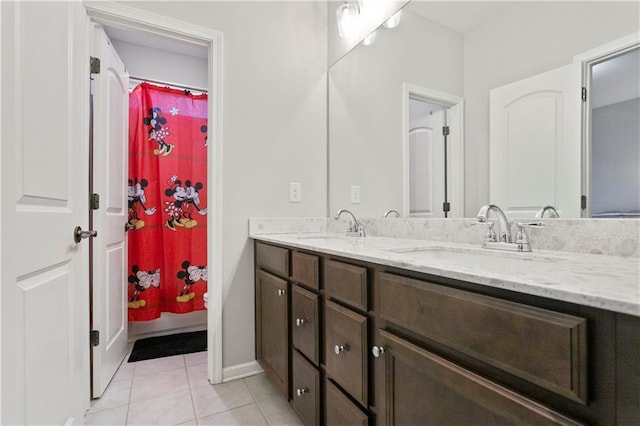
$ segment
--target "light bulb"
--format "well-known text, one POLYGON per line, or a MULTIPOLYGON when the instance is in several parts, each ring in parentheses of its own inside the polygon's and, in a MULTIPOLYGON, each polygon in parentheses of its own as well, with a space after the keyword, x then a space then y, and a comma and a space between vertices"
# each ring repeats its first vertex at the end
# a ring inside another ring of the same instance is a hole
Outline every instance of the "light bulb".
POLYGON ((374 43, 375 40, 377 35, 377 31, 375 31, 370 34, 363 40, 363 44, 366 46, 368 46, 374 43))
POLYGON ((387 28, 394 28, 399 25, 401 16, 401 10, 397 11, 393 16, 383 23, 383 26, 387 28))
POLYGON ((336 15, 338 30, 340 37, 345 38, 352 38, 354 34, 356 27, 356 19, 358 15, 358 10, 347 1, 338 7, 336 11, 336 15))

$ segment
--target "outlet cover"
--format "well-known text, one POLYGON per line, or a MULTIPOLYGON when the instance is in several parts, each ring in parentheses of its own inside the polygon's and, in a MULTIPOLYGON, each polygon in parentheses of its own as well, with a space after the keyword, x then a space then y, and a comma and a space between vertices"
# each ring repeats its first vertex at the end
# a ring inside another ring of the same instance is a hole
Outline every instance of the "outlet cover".
POLYGON ((290 182, 290 187, 289 198, 290 202, 301 202, 301 183, 290 182))
POLYGON ((351 186, 351 203, 354 204, 359 204, 360 202, 360 186, 351 186))

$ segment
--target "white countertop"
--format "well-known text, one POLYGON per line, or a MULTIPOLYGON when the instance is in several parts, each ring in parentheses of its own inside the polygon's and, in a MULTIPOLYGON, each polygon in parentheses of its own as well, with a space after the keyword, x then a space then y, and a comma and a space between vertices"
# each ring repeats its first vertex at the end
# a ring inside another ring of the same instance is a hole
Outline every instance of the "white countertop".
POLYGON ((483 249, 478 245, 439 242, 422 240, 376 237, 347 237, 341 234, 284 233, 280 234, 251 234, 250 238, 369 262, 461 280, 503 289, 584 305, 640 317, 640 259, 624 257, 554 251, 536 250, 530 253, 520 253, 483 249))

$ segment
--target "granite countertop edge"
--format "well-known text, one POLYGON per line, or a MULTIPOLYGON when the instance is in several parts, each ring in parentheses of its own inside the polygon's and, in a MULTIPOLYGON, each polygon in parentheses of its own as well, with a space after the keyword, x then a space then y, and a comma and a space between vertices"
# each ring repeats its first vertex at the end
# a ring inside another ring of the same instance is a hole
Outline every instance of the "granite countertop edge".
POLYGON ((261 241, 403 269, 435 275, 546 298, 573 303, 640 317, 640 260, 636 258, 537 250, 530 253, 516 253, 482 249, 479 245, 381 237, 346 237, 342 234, 309 234, 301 233, 255 234, 251 233, 250 238, 261 241), (460 257, 455 253, 467 253, 460 257))

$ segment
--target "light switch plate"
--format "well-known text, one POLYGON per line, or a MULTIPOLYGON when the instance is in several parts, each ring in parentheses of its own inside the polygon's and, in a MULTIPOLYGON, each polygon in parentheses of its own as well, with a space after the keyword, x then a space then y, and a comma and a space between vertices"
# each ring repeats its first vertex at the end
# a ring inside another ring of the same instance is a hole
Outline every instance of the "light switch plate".
POLYGON ((290 187, 289 198, 290 202, 301 202, 301 183, 292 182, 290 183, 290 187))
POLYGON ((360 186, 351 186, 351 203, 354 204, 359 204, 360 202, 360 186))

